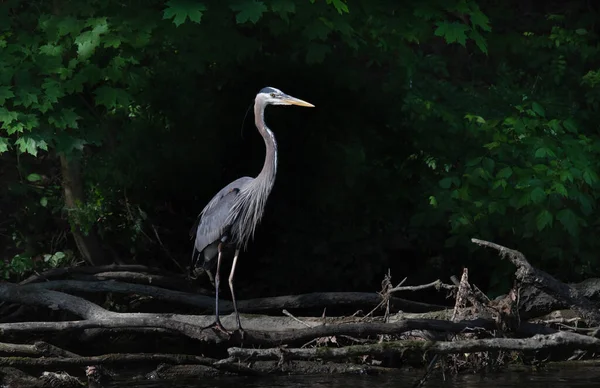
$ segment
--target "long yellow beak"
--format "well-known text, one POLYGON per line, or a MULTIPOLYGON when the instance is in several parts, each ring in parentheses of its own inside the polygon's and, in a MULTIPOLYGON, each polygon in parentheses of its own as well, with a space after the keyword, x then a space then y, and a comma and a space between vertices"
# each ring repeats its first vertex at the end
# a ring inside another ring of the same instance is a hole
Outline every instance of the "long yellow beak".
POLYGON ((296 97, 287 96, 281 100, 283 101, 283 102, 288 104, 306 107, 315 107, 314 105, 310 103, 300 99, 294 98, 296 97))

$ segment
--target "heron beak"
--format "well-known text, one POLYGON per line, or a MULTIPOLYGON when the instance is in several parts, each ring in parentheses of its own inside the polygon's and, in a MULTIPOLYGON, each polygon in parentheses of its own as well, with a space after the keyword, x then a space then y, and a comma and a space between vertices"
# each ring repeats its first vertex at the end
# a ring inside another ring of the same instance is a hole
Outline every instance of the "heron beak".
POLYGON ((286 96, 282 98, 282 102, 286 104, 307 107, 314 107, 314 105, 300 99, 295 98, 288 95, 286 95, 286 96))

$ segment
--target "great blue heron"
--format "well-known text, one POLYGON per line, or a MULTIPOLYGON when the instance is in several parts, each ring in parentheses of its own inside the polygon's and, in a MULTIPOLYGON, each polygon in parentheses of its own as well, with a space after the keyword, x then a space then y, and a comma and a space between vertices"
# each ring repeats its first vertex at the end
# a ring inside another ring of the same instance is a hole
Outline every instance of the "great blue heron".
POLYGON ((254 109, 256 127, 264 139, 266 147, 266 154, 263 168, 256 178, 242 177, 232 182, 219 191, 203 209, 191 231, 192 237, 195 233, 195 240, 192 258, 193 263, 196 252, 204 254, 204 266, 209 263, 217 256, 217 265, 215 277, 215 322, 208 327, 215 327, 220 330, 227 333, 219 318, 219 278, 222 250, 224 244, 235 246, 235 252, 229 278, 229 282, 234 310, 239 332, 243 331, 237 309, 233 284, 234 275, 240 249, 246 249, 249 239, 254 237, 254 232, 263 215, 266 202, 271 191, 275 180, 277 167, 277 145, 274 134, 267 126, 264 119, 264 112, 267 105, 296 105, 306 107, 315 107, 310 103, 290 96, 275 88, 265 87, 256 95, 254 109))

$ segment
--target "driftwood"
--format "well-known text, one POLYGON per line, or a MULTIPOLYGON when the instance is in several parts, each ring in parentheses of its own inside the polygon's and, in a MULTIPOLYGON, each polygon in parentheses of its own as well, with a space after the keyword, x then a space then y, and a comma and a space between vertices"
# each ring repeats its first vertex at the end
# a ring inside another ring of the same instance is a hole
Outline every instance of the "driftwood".
MULTIPOLYGON (((388 274, 379 293, 332 292, 262 298, 237 301, 245 332, 226 334, 206 327, 213 322, 214 296, 198 294, 198 288, 180 276, 141 266, 114 266, 66 268, 35 275, 18 284, 0 283, 0 299, 4 310, 36 311, 40 319, 19 321, 19 314, 4 314, 0 327, 0 368, 13 379, 19 379, 18 367, 37 371, 48 378, 64 378, 53 371, 80 368, 80 378, 100 378, 103 368, 132 365, 142 369, 141 378, 166 379, 184 376, 251 375, 290 373, 386 373, 406 363, 427 366, 426 378, 436 367, 440 358, 446 358, 445 365, 478 369, 478 354, 495 353, 494 360, 508 359, 509 352, 518 352, 524 357, 542 353, 549 359, 566 359, 576 350, 597 352, 600 348, 597 326, 600 322, 600 313, 594 303, 600 297, 600 283, 589 281, 585 285, 568 285, 531 266, 523 255, 516 251, 485 241, 473 239, 476 244, 497 249, 502 257, 507 257, 516 267, 514 287, 502 298, 490 301, 468 278, 468 269, 464 269, 461 280, 453 279, 453 284, 446 284, 438 280, 422 285, 392 285, 388 274), (164 302, 156 313, 120 312, 97 304, 107 294, 145 297, 147 312, 153 300, 164 302), (455 297, 453 306, 440 306, 398 298, 398 294, 415 293, 425 289, 435 289, 455 297), (326 316, 315 311, 341 311, 356 311, 345 316, 326 316), (186 309, 185 315, 164 311, 165 305, 186 309), (570 312, 559 315, 551 310, 557 306, 570 312), (296 316, 289 311, 309 313, 309 316, 296 316)), ((232 330, 236 327, 231 302, 224 300, 220 302, 223 325, 232 330)))

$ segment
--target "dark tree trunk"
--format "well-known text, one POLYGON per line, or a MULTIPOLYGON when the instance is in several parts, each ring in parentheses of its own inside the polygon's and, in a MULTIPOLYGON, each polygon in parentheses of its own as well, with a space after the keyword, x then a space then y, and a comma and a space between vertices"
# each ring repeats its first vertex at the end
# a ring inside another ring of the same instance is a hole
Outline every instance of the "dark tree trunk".
MULTIPOLYGON (((61 152, 60 157, 62 176, 62 183, 65 199, 65 204, 67 208, 76 208, 78 203, 84 203, 83 186, 80 174, 80 163, 76 160, 70 160, 61 152)), ((98 236, 92 226, 87 234, 83 233, 79 225, 70 219, 71 228, 73 236, 79 251, 82 256, 87 263, 95 266, 109 264, 109 261, 103 251, 98 236)))

